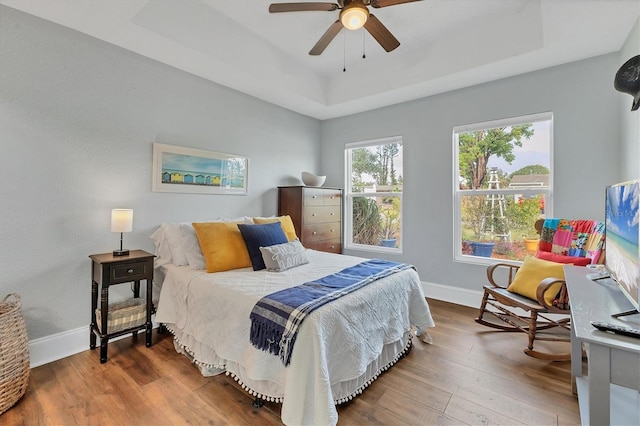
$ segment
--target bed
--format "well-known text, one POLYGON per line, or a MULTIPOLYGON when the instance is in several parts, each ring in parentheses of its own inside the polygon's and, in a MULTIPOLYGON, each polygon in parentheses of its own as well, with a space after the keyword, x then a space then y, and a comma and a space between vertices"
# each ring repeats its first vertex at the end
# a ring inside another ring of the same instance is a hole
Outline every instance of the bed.
MULTIPOLYGON (((435 326, 422 290, 420 279, 414 268, 404 268, 320 307, 309 314, 300 325, 291 354, 290 363, 285 367, 280 357, 255 347, 249 339, 251 324, 250 315, 261 299, 281 290, 314 281, 362 263, 368 259, 304 249, 303 257, 305 261, 280 271, 264 269, 256 270, 251 266, 210 272, 206 245, 195 244, 193 229, 187 224, 161 225, 152 238, 156 244, 156 281, 161 281, 155 321, 163 324, 173 335, 176 350, 185 355, 197 366, 203 375, 227 374, 234 378, 246 391, 260 399, 282 403, 281 418, 284 424, 336 424, 338 419, 336 405, 350 400, 359 394, 384 371, 394 364, 410 349, 412 335, 425 333, 425 328, 435 326), (192 264, 174 255, 181 250, 168 243, 172 239, 182 245, 182 251, 205 257, 205 269, 200 258, 192 264)), ((230 223, 253 223, 252 218, 235 218, 230 223)), ((287 247, 296 241, 272 245, 287 247)))

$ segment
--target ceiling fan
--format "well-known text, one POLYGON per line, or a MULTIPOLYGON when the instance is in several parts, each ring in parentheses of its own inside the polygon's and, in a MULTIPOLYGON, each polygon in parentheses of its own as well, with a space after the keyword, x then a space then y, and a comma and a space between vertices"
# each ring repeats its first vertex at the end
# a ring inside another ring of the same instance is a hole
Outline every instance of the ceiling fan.
POLYGON ((374 15, 369 12, 368 7, 379 8, 422 0, 336 0, 338 3, 317 2, 275 3, 269 6, 269 13, 308 11, 330 11, 340 10, 339 19, 334 22, 313 47, 310 51, 309 55, 320 55, 343 27, 353 31, 364 27, 388 53, 398 47, 400 43, 393 35, 374 15))

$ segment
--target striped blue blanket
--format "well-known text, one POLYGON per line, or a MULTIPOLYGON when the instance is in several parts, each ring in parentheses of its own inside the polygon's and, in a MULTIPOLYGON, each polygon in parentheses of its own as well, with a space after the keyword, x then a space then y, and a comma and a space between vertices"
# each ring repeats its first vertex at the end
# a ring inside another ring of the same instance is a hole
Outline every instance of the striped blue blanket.
POLYGON ((290 364, 292 351, 297 335, 299 327, 307 315, 329 302, 354 291, 370 283, 400 271, 414 267, 406 264, 380 259, 372 259, 344 269, 336 273, 290 288, 279 291, 266 296, 256 303, 250 315, 251 324, 250 341, 257 348, 279 356, 285 366, 290 364))

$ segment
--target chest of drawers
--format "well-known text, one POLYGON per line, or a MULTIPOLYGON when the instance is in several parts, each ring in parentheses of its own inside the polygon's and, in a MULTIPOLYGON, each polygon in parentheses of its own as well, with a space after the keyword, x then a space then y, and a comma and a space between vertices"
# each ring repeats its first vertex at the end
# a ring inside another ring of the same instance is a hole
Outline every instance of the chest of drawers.
POLYGON ((297 234, 302 244, 307 248, 323 251, 337 253, 342 253, 342 189, 336 188, 322 188, 299 186, 278 187, 278 215, 289 215, 292 219, 297 234))

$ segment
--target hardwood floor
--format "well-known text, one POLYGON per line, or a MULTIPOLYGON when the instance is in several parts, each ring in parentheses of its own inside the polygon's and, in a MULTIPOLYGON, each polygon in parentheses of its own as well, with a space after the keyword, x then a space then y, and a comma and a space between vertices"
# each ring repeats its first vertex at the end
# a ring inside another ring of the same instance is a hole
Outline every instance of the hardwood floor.
MULTIPOLYGON (((569 362, 557 363, 536 360, 525 355, 526 335, 495 332, 473 322, 478 310, 435 300, 428 300, 437 326, 429 331, 435 342, 429 346, 414 338, 413 350, 353 401, 339 407, 339 425, 487 425, 491 424, 578 425, 580 421, 577 399, 571 392, 569 362)), ((143 334, 134 342, 132 337, 109 343, 109 362, 100 365, 98 350, 85 352, 33 369, 27 394, 16 405, 0 417, 1 425, 173 425, 196 424, 237 425, 280 425, 279 404, 267 403, 260 410, 252 407, 253 398, 226 375, 204 378, 183 356, 175 353, 170 333, 158 335, 154 334, 154 346, 146 349, 143 334)))

